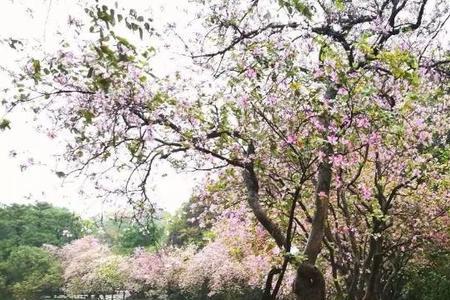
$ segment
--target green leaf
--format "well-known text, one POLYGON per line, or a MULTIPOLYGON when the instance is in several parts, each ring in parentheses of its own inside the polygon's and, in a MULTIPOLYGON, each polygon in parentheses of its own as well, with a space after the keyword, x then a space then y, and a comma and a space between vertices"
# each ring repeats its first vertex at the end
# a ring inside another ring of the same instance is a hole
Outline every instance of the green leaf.
POLYGON ((34 78, 36 82, 41 79, 41 66, 40 61, 36 59, 32 59, 33 74, 33 78, 34 78))
POLYGON ((89 124, 91 124, 94 117, 95 117, 94 113, 93 113, 90 111, 86 109, 83 109, 79 111, 80 115, 84 118, 86 123, 89 124))
POLYGON ((11 129, 10 125, 10 121, 6 119, 0 118, 0 130, 11 129))
POLYGON ((341 11, 345 10, 345 4, 344 0, 335 0, 335 5, 338 10, 341 11))
POLYGON ((139 150, 141 144, 139 140, 135 140, 127 144, 127 147, 132 156, 135 156, 139 150))
POLYGON ((302 2, 304 1, 297 0, 293 0, 293 4, 296 10, 309 19, 311 19, 313 15, 309 6, 304 3, 302 2))

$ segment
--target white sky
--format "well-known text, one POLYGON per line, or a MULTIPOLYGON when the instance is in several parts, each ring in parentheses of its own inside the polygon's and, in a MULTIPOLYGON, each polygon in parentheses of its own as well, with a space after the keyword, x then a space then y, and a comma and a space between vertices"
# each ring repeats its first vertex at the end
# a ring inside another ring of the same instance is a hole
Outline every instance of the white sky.
MULTIPOLYGON (((31 203, 37 201, 47 201, 59 206, 63 206, 73 210, 84 216, 92 216, 122 203, 108 204, 96 198, 94 194, 89 192, 89 184, 83 184, 83 178, 69 178, 63 185, 61 180, 55 175, 54 171, 57 167, 54 155, 62 153, 64 148, 62 143, 48 138, 45 134, 39 133, 34 129, 33 114, 18 110, 5 116, 12 122, 12 129, 0 132, 0 203, 31 203), (39 164, 21 171, 20 164, 31 157, 39 164), (17 158, 11 158, 10 153, 11 149, 18 153, 17 158), (88 196, 82 196, 78 193, 81 189, 87 192, 88 196)), ((50 50, 55 48, 60 37, 54 35, 55 29, 63 30, 67 23, 68 12, 75 16, 82 15, 82 7, 73 0, 0 0, 0 39, 12 37, 19 39, 25 39, 37 42, 42 45, 43 49, 50 50), (26 11, 31 7, 32 13, 26 11)), ((172 212, 188 199, 199 177, 192 174, 178 174, 171 168, 166 166, 160 171, 168 175, 164 177, 159 176, 155 184, 154 198, 160 206, 172 212)), ((180 11, 187 6, 187 0, 168 1, 160 0, 118 0, 119 5, 133 6, 144 11, 150 7, 157 23, 172 20, 183 23, 188 18, 180 11)), ((0 66, 14 68, 16 64, 17 53, 1 45, 0 66)), ((154 66, 156 73, 159 69, 167 71, 167 66, 173 64, 173 57, 159 57, 158 64, 154 66)), ((9 80, 2 74, 0 78, 0 89, 8 88, 9 80)), ((4 117, 4 112, 0 110, 0 117, 4 117)))

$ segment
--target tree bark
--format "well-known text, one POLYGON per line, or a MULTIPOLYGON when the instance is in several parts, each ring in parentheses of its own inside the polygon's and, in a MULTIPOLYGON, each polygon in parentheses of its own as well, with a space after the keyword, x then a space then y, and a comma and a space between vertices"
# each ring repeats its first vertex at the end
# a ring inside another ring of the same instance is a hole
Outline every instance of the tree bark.
POLYGON ((293 288, 297 300, 325 300, 326 291, 325 288, 325 281, 322 273, 313 265, 309 263, 302 263, 298 268, 296 277, 293 288))
POLYGON ((375 252, 373 256, 373 259, 371 267, 371 273, 368 280, 365 294, 363 300, 376 300, 380 299, 379 294, 379 288, 380 272, 382 261, 382 241, 380 237, 379 240, 374 240, 370 242, 374 244, 373 247, 375 248, 375 252))
POLYGON ((324 236, 328 212, 328 203, 331 181, 331 166, 327 159, 319 165, 317 182, 315 203, 316 209, 314 214, 314 218, 312 223, 312 227, 304 253, 307 260, 298 267, 294 287, 294 291, 297 300, 325 300, 325 281, 323 275, 314 265, 322 246, 322 241, 324 236))
MULTIPOLYGON (((242 170, 242 174, 247 191, 248 196, 247 200, 250 207, 255 216, 260 223, 269 233, 274 239, 279 248, 282 250, 286 243, 286 238, 285 236, 277 224, 270 218, 268 216, 264 208, 260 205, 259 190, 259 186, 258 179, 253 166, 253 162, 251 162, 242 170)), ((247 155, 253 155, 255 150, 251 142, 247 151, 247 155)))

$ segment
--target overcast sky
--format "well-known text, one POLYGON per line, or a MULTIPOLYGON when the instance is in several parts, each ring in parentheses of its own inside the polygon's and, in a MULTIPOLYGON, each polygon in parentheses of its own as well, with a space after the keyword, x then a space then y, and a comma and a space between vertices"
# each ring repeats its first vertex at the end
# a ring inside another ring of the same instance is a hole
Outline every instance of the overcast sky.
MULTIPOLYGON (((59 206, 67 207, 84 216, 92 216, 122 203, 103 203, 102 199, 97 199, 94 194, 90 192, 90 184, 84 182, 82 178, 69 178, 64 183, 53 173, 58 167, 54 155, 62 153, 64 148, 61 141, 49 139, 45 134, 37 132, 33 120, 33 115, 20 109, 6 115, 11 122, 11 130, 0 132, 0 203, 31 203, 37 201, 47 201, 59 206), (29 159, 33 159, 35 165, 24 170, 20 166, 29 159), (88 196, 83 196, 79 194, 80 189, 86 191, 88 196), (11 157, 11 153, 17 153, 16 157, 11 157)), ((64 31, 67 26, 68 12, 74 15, 82 16, 82 6, 76 0, 0 0, 0 39, 12 37, 31 41, 50 51, 55 48, 60 37, 55 35, 56 30, 64 31)), ((178 174, 172 169, 166 166, 160 171, 168 176, 157 176, 155 183, 156 189, 154 195, 160 206, 172 212, 178 208, 182 202, 187 200, 191 194, 193 187, 199 179, 192 174, 178 174)), ((187 0, 168 1, 160 0, 119 0, 119 5, 127 5, 146 11, 151 10, 158 23, 173 20, 188 22, 188 17, 182 12, 187 5, 187 0)), ((0 66, 12 69, 17 66, 17 53, 0 45, 0 66)), ((167 64, 173 63, 173 56, 160 58, 154 68, 167 68, 167 64)), ((9 88, 9 79, 2 73, 0 79, 0 89, 9 88)), ((0 118, 5 116, 0 107, 0 118)))

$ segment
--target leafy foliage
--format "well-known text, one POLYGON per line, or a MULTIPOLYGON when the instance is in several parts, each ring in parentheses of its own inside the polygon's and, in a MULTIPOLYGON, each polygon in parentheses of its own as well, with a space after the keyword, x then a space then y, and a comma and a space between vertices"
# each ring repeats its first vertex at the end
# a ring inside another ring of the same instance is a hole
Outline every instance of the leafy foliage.
POLYGON ((63 283, 62 278, 62 270, 58 260, 51 254, 41 248, 30 246, 18 246, 12 250, 8 258, 0 263, 0 296, 4 299, 39 299, 39 296, 46 295, 50 295, 59 290, 63 283))
POLYGON ((0 257, 7 258, 12 249, 19 246, 30 246, 39 247, 45 244, 49 244, 57 246, 61 246, 81 236, 82 228, 81 219, 66 209, 54 207, 46 203, 38 203, 34 205, 22 205, 16 204, 0 207, 0 257))
POLYGON ((405 299, 418 300, 444 300, 450 298, 450 253, 446 250, 436 250, 430 255, 425 263, 410 266, 408 277, 405 289, 405 299))
POLYGON ((138 222, 130 216, 116 217, 97 220, 95 227, 92 233, 101 240, 105 242, 112 247, 114 251, 121 253, 131 253, 134 249, 139 247, 152 248, 158 248, 163 242, 165 235, 165 229, 163 226, 162 221, 152 220, 146 220, 143 222, 138 222))

